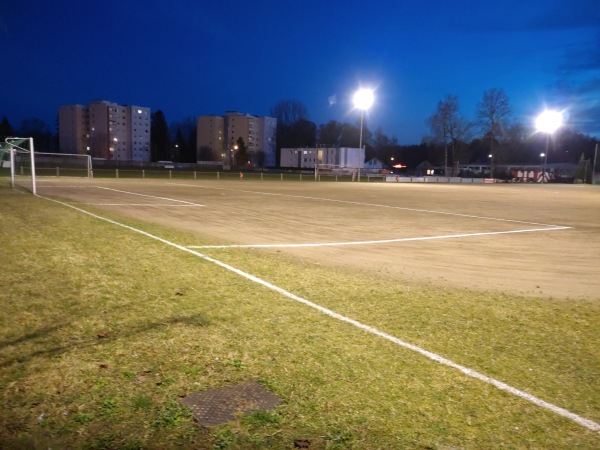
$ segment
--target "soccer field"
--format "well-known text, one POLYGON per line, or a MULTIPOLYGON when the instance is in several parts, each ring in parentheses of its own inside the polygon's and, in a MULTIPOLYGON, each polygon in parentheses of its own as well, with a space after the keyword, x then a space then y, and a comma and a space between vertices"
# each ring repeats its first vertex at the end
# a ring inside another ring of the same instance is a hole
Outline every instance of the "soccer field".
MULTIPOLYGON (((251 427, 242 423, 230 448, 280 448, 293 434, 304 433, 314 448, 401 448, 405 447, 458 448, 521 447, 592 448, 600 443, 599 353, 597 343, 600 336, 600 189, 591 186, 555 185, 457 185, 289 182, 238 180, 114 180, 43 178, 38 181, 39 199, 28 198, 27 202, 82 218, 114 236, 114 246, 137 262, 145 253, 159 265, 162 250, 186 270, 188 289, 197 289, 195 308, 200 307, 229 333, 230 353, 243 355, 232 359, 251 368, 236 377, 262 379, 287 403, 280 411, 282 423, 268 425, 285 441, 264 439, 253 447, 251 427), (194 278, 198 262, 214 267, 208 288, 204 277, 194 278), (255 333, 264 333, 265 342, 257 338, 255 333), (222 302, 213 303, 216 291, 222 302), (241 315, 229 322, 230 313, 241 315), (313 415, 325 418, 315 423, 313 415)), ((204 373, 201 386, 226 384, 232 374, 204 373)), ((143 283, 143 262, 130 264, 127 275, 132 283, 143 283)), ((191 390, 193 383, 178 378, 178 390, 191 390)), ((22 195, 3 192, 3 203, 22 195)), ((208 343, 199 353, 217 354, 208 343)), ((171 343, 171 352, 181 352, 180 344, 171 343)), ((194 339, 205 339, 200 329, 194 339)))
POLYGON ((565 185, 508 185, 482 186, 376 183, 301 183, 214 181, 83 180, 75 184, 63 181, 45 183, 40 186, 41 195, 64 198, 73 205, 103 209, 115 214, 192 232, 198 238, 183 244, 218 256, 219 249, 252 248, 288 253, 318 264, 351 266, 360 270, 389 275, 391 281, 395 280, 492 291, 566 298, 600 298, 600 263, 598 257, 600 246, 600 192, 597 187, 565 185))

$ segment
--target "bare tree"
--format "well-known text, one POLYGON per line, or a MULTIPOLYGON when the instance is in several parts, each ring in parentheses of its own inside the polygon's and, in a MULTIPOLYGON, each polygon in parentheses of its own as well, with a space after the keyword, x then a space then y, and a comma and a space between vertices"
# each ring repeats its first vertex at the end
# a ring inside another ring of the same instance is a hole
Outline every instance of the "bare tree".
POLYGON ((290 126, 302 120, 308 120, 308 114, 307 109, 304 104, 296 100, 282 100, 272 107, 270 113, 271 117, 277 118, 277 124, 283 126, 290 126))
POLYGON ((318 139, 320 145, 330 145, 335 146, 338 144, 340 137, 342 133, 342 124, 334 120, 330 120, 327 124, 321 124, 318 129, 318 139))
POLYGON ((282 100, 273 106, 270 111, 270 115, 277 120, 276 140, 277 144, 276 165, 279 166, 280 162, 280 149, 284 147, 297 147, 314 145, 316 138, 316 124, 308 120, 308 113, 306 107, 300 102, 296 100, 282 100))
POLYGON ((452 176, 454 175, 455 167, 458 162, 457 154, 459 142, 465 140, 472 125, 460 114, 457 96, 451 95, 447 95, 445 99, 438 102, 437 111, 426 121, 432 133, 434 141, 443 143, 444 147, 444 175, 447 176, 448 160, 448 145, 451 145, 451 154, 453 166, 452 176))
POLYGON ((494 165, 495 161, 494 144, 496 138, 504 135, 511 110, 508 97, 502 89, 494 88, 486 90, 483 94, 482 100, 477 107, 477 116, 480 125, 485 137, 490 140, 490 176, 494 178, 494 165))

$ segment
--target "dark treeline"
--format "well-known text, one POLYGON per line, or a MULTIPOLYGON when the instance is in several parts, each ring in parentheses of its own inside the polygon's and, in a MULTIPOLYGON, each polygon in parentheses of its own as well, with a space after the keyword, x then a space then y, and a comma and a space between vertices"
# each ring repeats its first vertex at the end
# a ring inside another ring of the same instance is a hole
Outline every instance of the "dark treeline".
MULTIPOLYGON (((366 159, 376 158, 386 164, 401 164, 413 168, 427 160, 432 166, 447 167, 447 174, 456 174, 458 165, 467 164, 541 164, 541 154, 548 150, 548 163, 577 163, 582 159, 587 160, 593 158, 595 147, 598 140, 570 129, 567 124, 557 130, 550 138, 545 134, 536 132, 533 126, 511 121, 510 101, 502 89, 493 88, 484 92, 481 102, 477 106, 477 117, 470 121, 461 114, 457 97, 449 95, 438 103, 437 107, 426 122, 429 132, 418 145, 399 145, 395 137, 388 137, 381 128, 371 131, 366 123, 362 124, 366 159)), ((277 148, 326 146, 357 147, 359 141, 360 123, 341 123, 333 120, 318 126, 309 120, 306 108, 297 100, 286 100, 280 102, 271 109, 271 115, 278 119, 277 138, 277 148)))
MULTIPOLYGON (((566 123, 551 136, 536 131, 532 124, 524 124, 511 120, 511 108, 509 99, 502 89, 493 88, 484 92, 476 111, 476 117, 471 120, 461 115, 458 98, 450 94, 439 101, 432 114, 426 121, 429 133, 417 145, 400 145, 395 137, 388 137, 381 128, 371 131, 366 120, 363 125, 363 138, 366 160, 376 158, 385 164, 400 164, 413 168, 425 161, 436 167, 444 167, 448 175, 456 174, 458 165, 469 164, 489 164, 493 166, 497 164, 540 164, 541 154, 547 152, 547 163, 575 163, 593 158, 597 139, 570 129, 566 123)), ((331 121, 318 125, 309 119, 307 108, 298 100, 282 100, 271 108, 270 115, 277 119, 277 166, 279 166, 280 149, 322 146, 357 147, 359 142, 360 124, 358 117, 354 123, 331 121)), ((176 162, 192 162, 221 157, 208 150, 197 155, 196 135, 196 119, 191 117, 169 124, 161 109, 152 113, 151 124, 151 161, 168 160, 176 162)), ((10 136, 34 137, 36 149, 43 152, 59 152, 58 120, 54 129, 40 119, 32 118, 23 120, 18 128, 13 127, 5 116, 0 123, 0 139, 10 136)))
POLYGON ((57 133, 52 131, 51 127, 47 123, 40 119, 36 118, 28 118, 23 120, 19 127, 13 127, 5 115, 0 123, 0 141, 4 142, 6 137, 33 137, 37 151, 52 153, 59 152, 58 139, 57 133))

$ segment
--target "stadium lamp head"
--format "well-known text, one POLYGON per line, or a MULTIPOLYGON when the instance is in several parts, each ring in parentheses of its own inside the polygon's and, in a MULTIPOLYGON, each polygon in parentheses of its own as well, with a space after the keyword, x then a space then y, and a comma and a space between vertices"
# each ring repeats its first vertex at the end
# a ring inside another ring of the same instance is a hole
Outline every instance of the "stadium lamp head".
POLYGON ((535 124, 538 131, 550 134, 554 133, 562 125, 563 117, 562 112, 551 110, 544 110, 536 119, 535 124))
POLYGON ((353 101, 355 108, 365 111, 371 107, 374 101, 374 95, 373 90, 369 89, 361 88, 354 94, 353 101))

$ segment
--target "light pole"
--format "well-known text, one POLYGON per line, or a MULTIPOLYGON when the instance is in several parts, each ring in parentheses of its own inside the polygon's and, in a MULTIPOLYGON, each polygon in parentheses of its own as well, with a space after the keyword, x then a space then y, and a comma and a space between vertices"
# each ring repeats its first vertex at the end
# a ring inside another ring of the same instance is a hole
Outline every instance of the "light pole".
POLYGON ((231 150, 231 158, 230 165, 235 165, 235 151, 239 150, 238 149, 238 145, 236 144, 235 146, 234 144, 231 150))
POLYGON ((546 133, 546 151, 542 154, 544 159, 543 164, 543 171, 541 181, 542 185, 545 178, 549 148, 549 141, 551 136, 562 124, 563 116, 561 112, 552 110, 544 110, 536 119, 535 123, 537 131, 540 132, 546 133))
POLYGON ((546 166, 545 161, 546 153, 543 152, 539 154, 542 162, 542 171, 541 182, 544 183, 544 181, 546 166))
POLYGON ((364 112, 370 108, 373 103, 374 99, 374 95, 372 90, 370 89, 361 88, 354 94, 353 101, 355 108, 359 109, 361 110, 360 127, 359 148, 362 148, 363 120, 364 116, 364 112))

